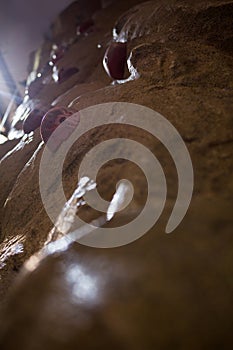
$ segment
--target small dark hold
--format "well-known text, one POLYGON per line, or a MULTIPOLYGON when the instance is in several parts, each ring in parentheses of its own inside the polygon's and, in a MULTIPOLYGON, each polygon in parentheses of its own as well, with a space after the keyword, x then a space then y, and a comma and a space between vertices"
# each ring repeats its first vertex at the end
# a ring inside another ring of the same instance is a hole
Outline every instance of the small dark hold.
POLYGON ((62 83, 68 79, 75 74, 79 72, 79 69, 76 67, 71 67, 66 69, 62 68, 59 72, 58 75, 58 82, 61 83, 62 83))
POLYGON ((45 115, 41 123, 41 129, 40 127, 41 136, 44 142, 46 143, 49 139, 52 134, 58 126, 74 113, 74 111, 65 107, 56 107, 51 109, 50 109, 45 115))
POLYGON ((41 132, 41 136, 43 140, 47 145, 51 152, 56 152, 64 141, 66 141, 77 127, 80 121, 80 114, 75 110, 64 107, 55 107, 49 111, 44 117, 42 121, 40 130, 41 132))
POLYGON ((103 64, 105 69, 107 73, 111 78, 119 80, 124 78, 124 73, 127 60, 127 43, 117 42, 112 42, 111 44, 106 51, 103 61, 103 64))
POLYGON ((65 121, 66 119, 67 118, 63 117, 61 118, 60 118, 59 122, 61 123, 65 121))
POLYGON ((78 35, 83 34, 89 33, 92 29, 94 25, 94 21, 91 19, 88 20, 80 24, 77 28, 77 33, 78 35))

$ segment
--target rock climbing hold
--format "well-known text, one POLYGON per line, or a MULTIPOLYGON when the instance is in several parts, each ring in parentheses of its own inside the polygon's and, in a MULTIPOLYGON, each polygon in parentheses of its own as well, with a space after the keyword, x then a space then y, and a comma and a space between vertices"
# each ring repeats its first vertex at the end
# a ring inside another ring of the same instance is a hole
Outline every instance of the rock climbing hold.
POLYGON ((92 19, 88 19, 90 20, 87 20, 81 23, 77 28, 77 35, 87 34, 92 31, 94 25, 94 21, 92 19))
POLYGON ((42 139, 46 143, 48 142, 51 136, 56 129, 64 122, 64 126, 57 131, 54 137, 53 136, 50 143, 49 141, 49 147, 52 151, 56 151, 63 141, 65 141, 71 134, 79 123, 79 113, 71 109, 64 107, 56 107, 51 109, 47 112, 42 120, 40 130, 42 139), (73 114, 75 116, 68 121, 67 121, 73 114))
POLYGON ((72 67, 65 69, 61 69, 59 73, 59 77, 58 82, 61 83, 66 80, 70 78, 73 75, 79 72, 79 69, 76 67, 72 67))
POLYGON ((123 79, 124 77, 124 73, 127 60, 127 43, 125 42, 112 42, 111 44, 106 51, 103 61, 103 63, 105 70, 110 77, 114 79, 123 79))

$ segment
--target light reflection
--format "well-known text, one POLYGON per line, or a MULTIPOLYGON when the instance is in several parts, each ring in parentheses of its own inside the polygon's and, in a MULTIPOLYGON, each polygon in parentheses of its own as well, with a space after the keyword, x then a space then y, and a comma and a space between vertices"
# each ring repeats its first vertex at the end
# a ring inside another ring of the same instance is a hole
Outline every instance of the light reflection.
MULTIPOLYGON (((46 242, 44 248, 29 259, 24 266, 26 271, 30 272, 34 270, 44 258, 55 253, 67 251, 71 244, 88 235, 98 228, 103 226, 106 222, 111 220, 118 211, 122 210, 129 205, 133 197, 133 185, 126 179, 120 181, 117 186, 117 189, 111 201, 107 211, 106 216, 102 216, 95 220, 78 228, 70 233, 74 218, 79 207, 85 203, 82 198, 87 192, 96 188, 96 183, 92 180, 85 176, 80 179, 77 187, 71 197, 65 205, 62 210, 55 225, 49 234, 46 242), (60 238, 53 241, 53 240, 57 233, 60 238)), ((72 294, 77 297, 79 301, 83 299, 90 301, 96 298, 98 290, 97 278, 84 273, 79 266, 72 265, 67 272, 67 280, 72 286, 72 294)), ((43 143, 38 148, 38 152, 43 144, 43 143)), ((120 120, 125 117, 124 116, 120 116, 120 120)))
POLYGON ((35 255, 34 255, 30 257, 29 260, 26 261, 24 265, 24 269, 28 272, 31 272, 35 270, 38 266, 40 262, 39 256, 35 255))
MULTIPOLYGON (((8 139, 8 138, 1 134, 0 135, 0 144, 1 144, 5 143, 8 139)), ((1 130, 0 129, 0 131, 1 131, 1 130)))
POLYGON ((72 265, 68 267, 66 274, 66 280, 71 288, 72 296, 73 297, 75 302, 80 303, 86 302, 91 303, 95 302, 97 300, 99 287, 99 280, 96 276, 92 276, 84 271, 81 266, 74 264, 72 264, 72 265))
POLYGON ((24 249, 23 242, 23 236, 19 236, 21 235, 11 238, 13 239, 8 239, 1 244, 1 253, 2 251, 0 258, 0 269, 2 269, 6 264, 6 260, 11 257, 15 255, 17 255, 23 253, 24 249))
POLYGON ((55 82, 58 82, 59 80, 59 72, 57 67, 55 66, 53 66, 53 70, 52 77, 55 82))
POLYGON ((13 140, 22 138, 22 137, 24 134, 23 130, 18 130, 14 128, 13 128, 9 131, 8 136, 8 140, 13 140))
POLYGON ((135 67, 133 66, 132 61, 132 52, 131 52, 127 60, 127 64, 129 72, 130 72, 130 76, 126 79, 113 81, 112 84, 112 85, 123 84, 131 81, 136 80, 140 78, 140 75, 135 67))
POLYGON ((120 181, 117 187, 117 189, 111 201, 107 211, 107 221, 109 221, 113 218, 116 213, 122 210, 128 206, 131 201, 133 197, 133 192, 134 192, 132 184, 127 180, 125 179, 120 181))
POLYGON ((127 41, 127 34, 124 32, 122 32, 118 35, 116 28, 115 29, 114 27, 112 32, 114 41, 117 42, 126 43, 127 41))

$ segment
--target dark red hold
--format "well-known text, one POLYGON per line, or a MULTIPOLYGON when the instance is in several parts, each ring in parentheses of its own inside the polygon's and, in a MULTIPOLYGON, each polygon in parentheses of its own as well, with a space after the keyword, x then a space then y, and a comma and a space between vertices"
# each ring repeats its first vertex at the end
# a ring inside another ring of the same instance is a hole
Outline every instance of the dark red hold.
POLYGON ((106 71, 109 76, 114 79, 119 80, 124 78, 124 73, 127 60, 127 43, 117 42, 112 42, 111 44, 106 51, 103 61, 103 64, 106 71))
POLYGON ((80 24, 77 28, 77 35, 83 34, 87 34, 88 33, 92 30, 94 25, 94 21, 91 19, 88 20, 80 24))
POLYGON ((61 68, 58 74, 58 82, 61 83, 65 81, 71 77, 73 75, 79 72, 79 69, 76 67, 71 67, 66 69, 62 68, 61 68))
POLYGON ((42 139, 46 144, 49 140, 48 146, 52 151, 56 151, 62 143, 64 141, 68 138, 75 129, 79 122, 79 113, 71 109, 64 107, 56 107, 51 109, 47 112, 42 120, 41 126, 40 130, 42 139), (52 136, 53 132, 65 121, 64 126, 58 129, 58 131, 52 136), (70 118, 73 114, 75 118, 70 118))

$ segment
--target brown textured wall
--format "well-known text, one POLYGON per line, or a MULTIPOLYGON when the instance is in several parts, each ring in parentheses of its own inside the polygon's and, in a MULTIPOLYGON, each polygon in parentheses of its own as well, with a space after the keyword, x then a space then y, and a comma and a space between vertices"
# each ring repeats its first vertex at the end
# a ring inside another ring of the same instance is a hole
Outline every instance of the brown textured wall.
MULTIPOLYGON (((26 274, 19 271, 26 260, 43 246, 52 225, 44 210, 39 193, 38 176, 40 161, 44 145, 37 149, 40 138, 38 130, 30 143, 6 155, 0 163, 1 223, 1 248, 2 256, 14 242, 23 242, 24 250, 21 254, 8 256, 1 270, 1 292, 2 308, 0 340, 1 348, 7 350, 19 348, 24 350, 55 349, 100 349, 104 348, 144 350, 165 349, 230 349, 233 341, 232 330, 232 269, 233 265, 232 254, 232 143, 233 139, 232 118, 232 29, 233 1, 151 1, 132 10, 133 6, 141 1, 115 1, 109 6, 91 14, 94 24, 88 34, 77 38, 72 31, 62 33, 62 27, 54 27, 54 40, 69 40, 69 46, 64 55, 57 63, 58 69, 74 66, 80 70, 61 84, 52 82, 50 70, 46 66, 51 48, 50 41, 43 44, 37 72, 41 72, 47 79, 44 85, 39 78, 31 84, 31 93, 44 105, 70 105, 76 110, 104 102, 130 102, 150 107, 165 116, 177 129, 186 143, 193 163, 195 179, 194 194, 188 213, 179 227, 170 235, 163 234, 166 222, 176 197, 177 187, 177 176, 173 162, 167 151, 153 137, 133 128, 106 126, 93 130, 76 142, 67 156, 64 167, 64 186, 67 196, 71 196, 77 181, 77 170, 84 155, 96 144, 111 137, 125 137, 137 140, 153 152, 160 161, 166 174, 168 186, 168 197, 164 213, 155 227, 140 239, 129 245, 113 249, 94 249, 75 243, 67 250, 44 259, 32 273, 26 274), (137 79, 120 85, 111 85, 111 80, 102 68, 102 60, 112 35, 111 31, 117 20, 116 30, 128 32, 128 54, 132 53, 131 62, 141 76, 137 79), (92 298, 82 298, 82 287, 85 282, 91 284, 92 298), (31 162, 25 164, 33 156, 31 162)), ((119 223, 137 212, 144 203, 145 178, 131 162, 113 162, 101 170, 98 179, 99 192, 107 199, 111 199, 115 184, 122 176, 129 179, 134 183, 136 190, 132 205, 124 216, 116 218, 119 223)), ((96 215, 89 209, 82 208, 81 214, 88 222, 96 215)), ((74 13, 68 11, 69 17, 65 20, 72 23, 74 13)), ((18 120, 16 127, 22 127, 18 120)))

